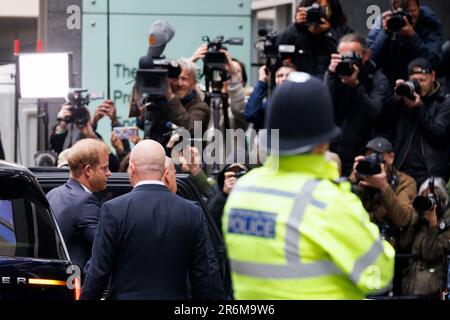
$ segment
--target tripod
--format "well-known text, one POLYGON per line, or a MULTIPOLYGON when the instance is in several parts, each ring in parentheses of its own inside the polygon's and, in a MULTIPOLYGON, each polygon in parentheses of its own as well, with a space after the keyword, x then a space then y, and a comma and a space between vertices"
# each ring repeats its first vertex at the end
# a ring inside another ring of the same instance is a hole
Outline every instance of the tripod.
POLYGON ((159 96, 149 96, 144 98, 142 103, 144 106, 144 139, 151 139, 157 141, 165 147, 170 138, 171 132, 171 128, 168 127, 169 121, 167 115, 162 111, 166 108, 163 107, 168 103, 165 97, 159 96))
MULTIPOLYGON (((213 112, 213 127, 215 131, 218 130, 220 131, 220 123, 221 109, 222 109, 224 125, 224 131, 230 128, 229 117, 228 113, 229 101, 228 93, 222 93, 224 82, 228 80, 228 74, 224 67, 219 66, 215 66, 211 68, 205 68, 205 73, 206 101, 210 106, 213 112)), ((218 163, 214 162, 211 174, 216 177, 220 171, 220 167, 218 163)))

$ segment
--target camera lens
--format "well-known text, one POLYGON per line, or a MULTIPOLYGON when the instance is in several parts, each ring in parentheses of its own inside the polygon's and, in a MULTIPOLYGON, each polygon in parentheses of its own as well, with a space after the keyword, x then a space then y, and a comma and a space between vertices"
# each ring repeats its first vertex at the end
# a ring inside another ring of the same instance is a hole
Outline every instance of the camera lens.
POLYGON ((402 15, 398 14, 394 14, 387 22, 387 29, 392 32, 395 33, 399 32, 402 28, 406 25, 402 15))
POLYGON ((414 100, 415 93, 419 91, 420 89, 420 85, 416 82, 406 81, 398 86, 395 90, 395 92, 398 96, 405 97, 410 98, 408 99, 414 100))
POLYGON ((353 74, 354 70, 353 63, 349 61, 343 61, 338 64, 336 68, 336 74, 341 77, 346 76, 350 76, 353 74))
POLYGON ((433 198, 421 196, 417 196, 414 200, 413 203, 413 207, 419 212, 423 212, 431 210, 434 206, 435 205, 435 201, 433 198))

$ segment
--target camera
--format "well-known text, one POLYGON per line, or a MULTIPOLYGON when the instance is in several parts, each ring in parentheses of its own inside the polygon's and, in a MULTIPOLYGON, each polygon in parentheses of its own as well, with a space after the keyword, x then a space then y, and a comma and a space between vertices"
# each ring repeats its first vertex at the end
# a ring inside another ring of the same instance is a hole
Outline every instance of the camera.
POLYGON ((430 194, 427 196, 418 196, 414 199, 413 203, 413 207, 419 212, 425 212, 433 209, 433 208, 437 203, 436 199, 434 194, 430 194))
POLYGON ((399 96, 401 97, 405 97, 413 101, 415 100, 415 93, 420 94, 420 83, 416 80, 412 80, 414 81, 407 81, 401 84, 395 89, 395 93, 399 96))
POLYGON ((224 53, 219 51, 222 49, 226 49, 225 44, 243 46, 243 38, 237 37, 231 37, 225 41, 223 36, 218 36, 212 40, 207 36, 203 36, 202 40, 207 42, 208 50, 204 59, 204 63, 206 68, 213 69, 217 69, 224 70, 227 63, 227 59, 224 53))
POLYGON ((337 65, 336 69, 336 73, 339 77, 350 76, 354 73, 354 66, 361 66, 362 60, 355 52, 350 53, 352 54, 344 55, 342 57, 342 61, 337 65))
POLYGON ((307 22, 310 24, 322 24, 321 18, 326 18, 326 17, 325 13, 318 3, 315 3, 310 6, 305 8, 307 12, 307 22))
POLYGON ((104 96, 95 94, 87 93, 88 89, 76 89, 71 89, 68 95, 68 103, 70 106, 71 116, 68 118, 62 120, 67 121, 65 122, 75 124, 78 128, 82 128, 89 122, 90 118, 90 114, 87 108, 91 100, 104 99, 104 96))
POLYGON ((136 85, 137 89, 141 94, 153 97, 161 97, 165 96, 168 90, 168 79, 173 79, 178 77, 181 72, 181 68, 176 62, 165 59, 151 59, 147 57, 140 59, 139 68, 136 75, 136 85))
POLYGON ((365 157, 364 159, 360 161, 356 167, 356 171, 359 175, 363 177, 366 176, 370 176, 379 174, 382 172, 381 165, 384 161, 383 155, 379 153, 374 153, 369 156, 365 157))
POLYGON ((391 17, 387 22, 387 28, 389 32, 395 33, 399 32, 406 24, 403 17, 407 17, 409 23, 412 23, 412 16, 407 12, 403 10, 399 10, 397 11, 393 11, 391 17))
POLYGON ((272 31, 270 32, 265 29, 260 29, 258 33, 262 39, 258 40, 255 44, 256 49, 263 53, 264 57, 268 59, 279 59, 283 57, 281 55, 285 54, 289 55, 295 53, 295 46, 291 45, 278 45, 278 41, 279 35, 277 31, 272 31))

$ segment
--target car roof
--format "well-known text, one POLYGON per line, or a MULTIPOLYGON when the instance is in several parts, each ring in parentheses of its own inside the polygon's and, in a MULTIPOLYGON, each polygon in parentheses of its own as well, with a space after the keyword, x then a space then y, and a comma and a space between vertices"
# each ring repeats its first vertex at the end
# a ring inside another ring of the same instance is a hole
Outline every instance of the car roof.
POLYGON ((33 174, 25 167, 19 164, 3 160, 0 160, 0 172, 17 173, 27 174, 28 175, 33 176, 33 174))

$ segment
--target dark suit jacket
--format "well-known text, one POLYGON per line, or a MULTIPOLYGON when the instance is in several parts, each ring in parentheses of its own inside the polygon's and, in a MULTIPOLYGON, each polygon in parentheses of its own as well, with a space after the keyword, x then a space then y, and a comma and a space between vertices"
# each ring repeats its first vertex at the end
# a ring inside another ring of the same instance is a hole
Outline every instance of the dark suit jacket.
POLYGON ((201 209, 169 191, 164 185, 141 185, 129 193, 107 202, 103 205, 98 230, 94 243, 91 260, 82 291, 81 299, 100 299, 111 275, 110 299, 186 299, 188 295, 186 281, 189 271, 192 299, 209 299, 209 282, 207 248, 201 209))
POLYGON ((73 179, 69 179, 67 183, 59 187, 52 190, 47 194, 47 198, 52 208, 59 226, 70 256, 71 260, 83 270, 91 255, 92 245, 94 240, 99 218, 100 210, 100 204, 94 196, 84 190, 80 183, 73 179))

